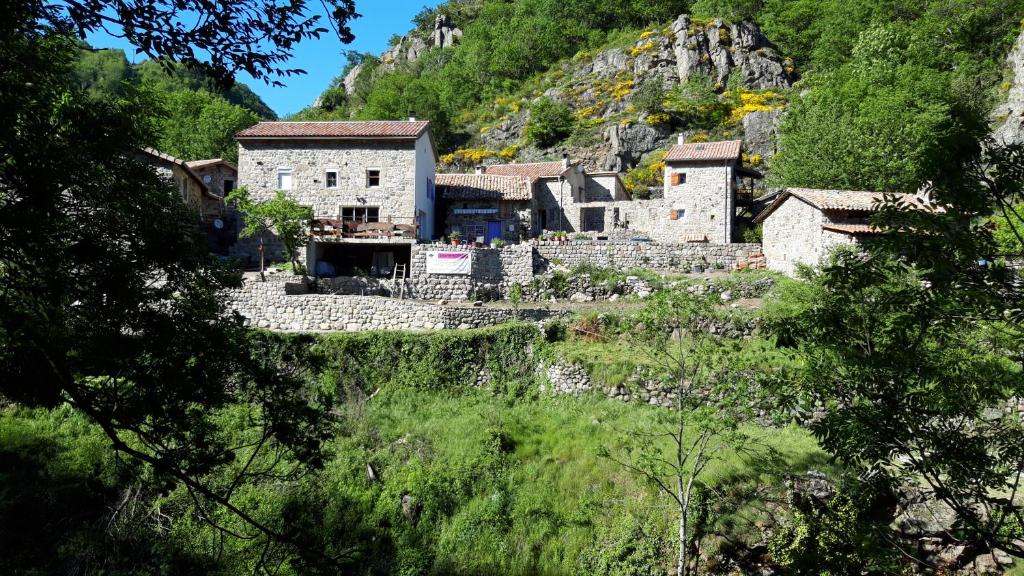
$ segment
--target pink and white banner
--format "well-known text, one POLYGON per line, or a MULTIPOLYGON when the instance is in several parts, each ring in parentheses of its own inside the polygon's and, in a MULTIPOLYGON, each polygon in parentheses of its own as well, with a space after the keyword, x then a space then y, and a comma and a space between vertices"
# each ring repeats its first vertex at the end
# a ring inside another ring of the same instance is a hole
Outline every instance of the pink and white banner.
POLYGON ((426 270, 428 274, 444 274, 467 275, 471 274, 471 264, 472 260, 470 252, 458 251, 443 251, 439 252, 426 252, 426 270))

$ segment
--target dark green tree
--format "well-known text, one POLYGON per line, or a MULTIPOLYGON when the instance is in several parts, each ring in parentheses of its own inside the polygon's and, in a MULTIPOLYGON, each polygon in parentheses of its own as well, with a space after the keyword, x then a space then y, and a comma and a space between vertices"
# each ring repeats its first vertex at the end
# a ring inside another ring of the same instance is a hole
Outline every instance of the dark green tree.
POLYGON ((532 142, 543 148, 547 148, 559 143, 571 134, 575 122, 572 112, 566 105, 544 96, 530 107, 530 118, 525 130, 527 138, 532 142))

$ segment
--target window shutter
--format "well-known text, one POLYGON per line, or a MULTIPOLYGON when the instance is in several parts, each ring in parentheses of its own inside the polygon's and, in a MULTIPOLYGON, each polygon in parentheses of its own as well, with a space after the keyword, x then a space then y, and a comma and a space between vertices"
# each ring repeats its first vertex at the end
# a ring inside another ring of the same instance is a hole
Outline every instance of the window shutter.
MULTIPOLYGON (((673 208, 670 212, 670 219, 674 221, 674 220, 678 220, 678 211, 674 209, 673 208)), ((678 175, 673 175, 673 179, 675 180, 675 177, 678 175)))
POLYGON ((680 185, 680 174, 678 173, 673 173, 671 176, 671 184, 672 186, 676 186, 680 185))

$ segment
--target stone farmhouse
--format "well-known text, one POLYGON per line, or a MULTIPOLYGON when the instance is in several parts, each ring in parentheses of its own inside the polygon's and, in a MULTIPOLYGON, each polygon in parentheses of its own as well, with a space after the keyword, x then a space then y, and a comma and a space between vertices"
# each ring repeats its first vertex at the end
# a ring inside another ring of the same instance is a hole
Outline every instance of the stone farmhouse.
POLYGON ((240 220, 232 204, 225 204, 224 199, 235 189, 237 181, 237 167, 232 163, 220 158, 189 161, 185 164, 193 171, 210 190, 215 198, 206 197, 203 204, 204 226, 211 252, 227 255, 230 248, 237 240, 240 227, 240 220))
POLYGON ((185 161, 151 148, 141 148, 135 152, 135 157, 139 160, 150 164, 160 177, 172 183, 179 192, 184 203, 198 214, 202 222, 207 223, 220 216, 223 208, 223 196, 217 194, 215 190, 196 172, 185 161))
MULTIPOLYGON (((434 237, 436 148, 427 122, 411 118, 407 121, 334 122, 261 122, 236 134, 239 147, 238 184, 245 187, 254 201, 264 201, 272 198, 280 190, 299 203, 312 208, 314 219, 311 241, 301 258, 311 272, 326 276, 357 273, 390 274, 398 264, 409 266, 411 245, 434 237)), ((250 243, 239 255, 251 261, 256 256, 250 243)))
MULTIPOLYGON (((763 251, 769 268, 792 276, 800 264, 817 265, 836 247, 861 243, 880 233, 879 229, 869 224, 869 217, 878 210, 884 194, 874 192, 793 188, 782 191, 773 202, 755 218, 754 223, 763 223, 763 251)), ((925 208, 924 200, 912 194, 886 194, 885 196, 915 207, 925 208)))

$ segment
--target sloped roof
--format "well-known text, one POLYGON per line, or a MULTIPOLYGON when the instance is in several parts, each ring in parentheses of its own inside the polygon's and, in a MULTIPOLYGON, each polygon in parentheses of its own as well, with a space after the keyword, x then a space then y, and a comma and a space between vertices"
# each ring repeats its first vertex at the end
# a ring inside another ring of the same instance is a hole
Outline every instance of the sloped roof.
POLYGON ((821 225, 822 229, 842 233, 854 235, 873 234, 878 234, 882 233, 882 229, 869 224, 840 224, 826 223, 821 225))
POLYGON ((301 121, 265 121, 235 133, 235 139, 284 138, 367 139, 416 139, 429 129, 429 121, 319 121, 315 122, 301 121))
POLYGON ((485 166, 485 174, 490 175, 519 176, 535 180, 542 178, 553 178, 561 176, 569 170, 564 166, 562 161, 555 161, 551 162, 498 164, 485 166))
POLYGON ((789 188, 782 193, 754 219, 755 223, 762 222, 790 197, 794 196, 798 198, 820 210, 831 211, 838 210, 860 212, 876 212, 885 197, 894 197, 905 204, 923 209, 928 208, 920 198, 911 194, 890 194, 878 192, 838 190, 827 190, 800 188, 789 188))
POLYGON ((665 158, 665 162, 715 161, 740 159, 741 154, 742 140, 732 140, 724 141, 675 145, 670 149, 665 158))
POLYGON ((221 165, 225 166, 234 171, 237 172, 237 166, 234 164, 221 158, 215 158, 213 159, 206 159, 190 161, 185 162, 188 167, 194 170, 198 170, 212 166, 221 165))
POLYGON ((194 180, 199 186, 201 191, 208 196, 219 199, 220 197, 212 193, 209 188, 195 172, 190 168, 186 162, 178 158, 149 147, 144 147, 137 150, 142 153, 153 158, 175 165, 182 169, 188 177, 194 180))
POLYGON ((441 197, 448 199, 463 199, 468 200, 479 199, 530 200, 532 196, 532 181, 528 178, 520 176, 509 176, 485 174, 437 174, 435 181, 437 188, 441 189, 441 197))

